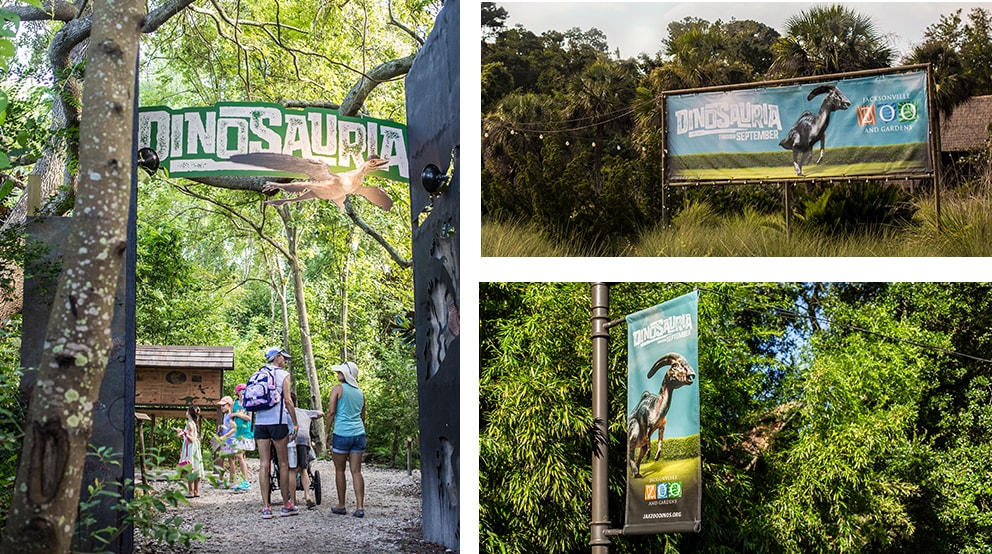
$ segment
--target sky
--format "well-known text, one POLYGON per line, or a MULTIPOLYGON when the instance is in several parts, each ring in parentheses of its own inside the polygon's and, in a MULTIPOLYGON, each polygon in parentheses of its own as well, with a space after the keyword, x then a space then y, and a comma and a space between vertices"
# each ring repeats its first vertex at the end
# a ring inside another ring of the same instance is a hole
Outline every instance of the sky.
POLYGON ((680 3, 638 2, 596 3, 574 2, 496 2, 510 14, 505 26, 512 27, 519 24, 538 35, 547 30, 565 31, 577 27, 583 30, 597 28, 606 34, 611 50, 619 49, 621 58, 632 58, 644 53, 653 56, 662 49, 662 41, 667 35, 668 24, 691 16, 713 22, 720 18, 724 21, 749 19, 759 21, 782 33, 786 19, 814 6, 838 3, 852 7, 859 13, 871 18, 879 34, 890 39, 892 45, 899 54, 897 60, 922 40, 924 30, 931 24, 939 21, 940 17, 961 8, 964 16, 974 7, 978 5, 992 12, 992 3, 939 2, 878 2, 874 3, 852 2, 803 3, 787 2, 702 2, 680 3))

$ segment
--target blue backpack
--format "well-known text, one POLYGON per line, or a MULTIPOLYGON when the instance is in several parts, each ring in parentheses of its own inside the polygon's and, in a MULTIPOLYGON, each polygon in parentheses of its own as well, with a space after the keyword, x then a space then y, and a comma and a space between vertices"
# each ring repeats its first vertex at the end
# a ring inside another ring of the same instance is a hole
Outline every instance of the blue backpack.
POLYGON ((280 383, 276 383, 275 369, 268 366, 263 366, 248 379, 243 395, 243 405, 246 411, 253 412, 265 410, 280 404, 282 400, 280 383))

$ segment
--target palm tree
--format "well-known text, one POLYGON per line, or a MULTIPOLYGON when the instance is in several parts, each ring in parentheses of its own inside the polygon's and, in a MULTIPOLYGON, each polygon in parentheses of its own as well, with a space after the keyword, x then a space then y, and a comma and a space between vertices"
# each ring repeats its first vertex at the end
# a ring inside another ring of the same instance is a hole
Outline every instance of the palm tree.
POLYGON ((912 52, 902 61, 908 64, 931 64, 932 75, 934 80, 934 102, 941 116, 945 118, 950 116, 956 107, 966 102, 971 96, 974 83, 965 70, 961 59, 957 52, 946 43, 934 40, 930 40, 913 48, 912 52))
POLYGON ((595 192, 599 193, 602 187, 600 171, 606 130, 610 127, 617 127, 620 121, 628 122, 630 100, 633 94, 631 81, 621 65, 601 59, 591 64, 575 79, 570 83, 569 94, 565 109, 565 119, 575 123, 574 127, 594 127, 594 156, 593 179, 595 192))
POLYGON ((814 7, 788 19, 786 23, 785 34, 773 47, 774 59, 768 73, 768 78, 787 78, 838 73, 890 67, 896 54, 885 38, 878 34, 871 19, 841 5, 814 7))
POLYGON ((558 116, 546 95, 527 93, 512 93, 500 99, 496 108, 482 120, 482 135, 483 165, 485 169, 508 180, 512 181, 527 152, 540 151, 540 132, 547 129, 558 116))
POLYGON ((747 81, 751 77, 748 66, 742 61, 729 55, 727 41, 717 28, 704 21, 672 36, 666 42, 666 55, 670 56, 670 60, 662 65, 653 79, 666 90, 675 90, 736 83, 747 81))

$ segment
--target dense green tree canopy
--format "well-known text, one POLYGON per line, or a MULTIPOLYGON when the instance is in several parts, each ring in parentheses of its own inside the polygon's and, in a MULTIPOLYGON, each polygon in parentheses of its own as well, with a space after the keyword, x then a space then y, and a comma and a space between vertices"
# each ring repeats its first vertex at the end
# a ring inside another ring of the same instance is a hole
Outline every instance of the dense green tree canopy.
POLYGON ((896 54, 884 38, 877 32, 871 19, 858 13, 855 9, 840 5, 812 7, 790 18, 785 25, 785 35, 773 45, 774 61, 769 71, 770 77, 785 78, 838 73, 851 71, 890 67, 896 54))
MULTIPOLYGON (((992 408, 989 385, 992 345, 988 328, 992 287, 986 284, 928 283, 806 284, 700 283, 699 362, 704 493, 701 534, 616 537, 610 552, 984 552, 992 538, 992 522, 988 517, 992 408)), ((482 550, 506 552, 570 552, 588 549, 591 457, 590 288, 588 284, 542 283, 489 283, 480 289, 480 538, 482 550)), ((609 355, 610 518, 614 527, 622 527, 626 429, 626 335, 620 326, 611 332, 609 355)), ((689 292, 694 285, 619 283, 611 286, 611 319, 689 292)))
MULTIPOLYGON (((691 17, 670 23, 665 34, 659 34, 659 52, 625 60, 610 52, 602 33, 596 30, 547 31, 538 35, 521 26, 505 27, 514 7, 487 3, 483 13, 482 76, 482 215, 488 222, 533 225, 547 239, 575 241, 579 251, 591 248, 619 255, 647 229, 664 228, 672 221, 666 217, 704 200, 720 215, 739 214, 747 209, 779 214, 785 209, 780 191, 746 186, 681 188, 676 192, 662 188, 664 93, 676 90, 891 67, 899 62, 889 40, 856 7, 840 5, 812 6, 793 15, 780 32, 754 20, 709 21, 691 17)), ((958 10, 927 28, 925 41, 903 63, 933 63, 938 107, 945 114, 974 94, 987 94, 990 41, 988 12, 978 7, 965 19, 958 10)), ((846 201, 843 196, 864 191, 842 191, 830 196, 817 189, 800 190, 789 208, 808 221, 822 221, 824 213, 831 214, 828 227, 834 230, 890 225, 903 215, 875 211, 867 222, 857 211, 858 200, 846 201)), ((865 194, 868 205, 888 202, 893 192, 877 186, 865 194)))
MULTIPOLYGON (((357 198, 343 215, 336 206, 313 202, 293 205, 285 220, 266 204, 257 183, 217 188, 159 173, 140 175, 138 190, 137 335, 142 344, 234 345, 236 369, 225 376, 228 393, 262 363, 264 347, 279 344, 299 355, 305 333, 312 340, 317 379, 309 382, 300 356, 292 368, 302 406, 310 407, 311 384, 322 384, 324 396, 336 380, 329 367, 349 358, 358 364, 369 405, 367 426, 371 456, 383 462, 401 461, 399 446, 408 437, 417 439, 416 372, 413 346, 403 338, 413 306, 408 185, 376 180, 396 202, 388 214, 357 198), (298 296, 293 294, 291 261, 296 262, 304 285, 298 296), (301 330, 298 306, 309 305, 310 331, 301 330)), ((139 74, 140 104, 186 107, 225 101, 269 101, 292 105, 346 106, 350 113, 405 122, 403 77, 433 24, 442 3, 418 0, 369 3, 256 2, 249 4, 221 1, 191 5, 181 2, 152 3, 142 39, 139 74)), ((15 42, 19 50, 0 88, 0 124, 0 147, 16 167, 0 167, 0 217, 14 226, 28 173, 41 173, 57 192, 45 205, 46 215, 71 214, 78 143, 79 88, 87 86, 83 56, 60 51, 68 41, 85 41, 92 8, 89 2, 54 2, 49 12, 38 7, 12 6, 21 15, 20 28, 4 27, 2 43, 15 42)), ((11 483, 16 456, 12 449, 21 440, 18 374, 19 317, 0 309, 0 355, 5 361, 0 390, 4 463, 0 464, 0 482, 11 483)), ((5 248, 0 254, 4 264, 24 253, 5 248)), ((10 497, 0 494, 0 505, 6 507, 10 497)), ((14 53, 0 51, 5 63, 14 53)), ((5 22, 18 19, 5 13, 5 22)))

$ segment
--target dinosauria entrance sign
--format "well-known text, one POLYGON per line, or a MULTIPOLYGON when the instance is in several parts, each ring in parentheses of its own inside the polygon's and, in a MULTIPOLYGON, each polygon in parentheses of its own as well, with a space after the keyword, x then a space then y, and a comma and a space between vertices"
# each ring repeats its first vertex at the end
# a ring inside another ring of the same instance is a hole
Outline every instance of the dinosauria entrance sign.
POLYGON ((670 93, 665 98, 665 119, 667 143, 666 178, 670 183, 773 180, 800 177, 817 178, 933 174, 930 139, 931 124, 927 71, 900 72, 894 70, 831 76, 827 77, 670 93))
POLYGON ((694 292, 626 317, 628 332, 628 378, 627 409, 628 423, 626 524, 623 529, 624 534, 640 534, 699 531, 701 518, 701 474, 698 363, 698 292, 694 292))
POLYGON ((336 173, 356 169, 372 155, 390 160, 386 169, 371 174, 402 182, 409 182, 407 135, 405 125, 386 120, 340 116, 335 110, 312 108, 296 110, 272 103, 220 103, 214 106, 174 109, 159 106, 139 108, 138 148, 151 148, 156 151, 162 166, 174 177, 198 177, 228 175, 288 176, 287 173, 255 167, 249 169, 228 160, 232 155, 265 152, 278 153, 322 160, 336 173))

